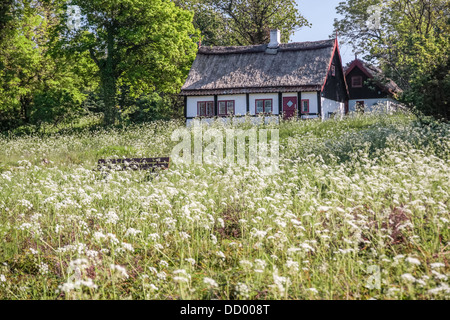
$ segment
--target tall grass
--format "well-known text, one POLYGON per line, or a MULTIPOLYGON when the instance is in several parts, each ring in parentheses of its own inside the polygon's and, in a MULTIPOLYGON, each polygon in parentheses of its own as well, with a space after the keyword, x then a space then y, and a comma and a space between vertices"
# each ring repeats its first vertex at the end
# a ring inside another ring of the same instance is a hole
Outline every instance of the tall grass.
POLYGON ((113 172, 106 176, 93 170, 99 158, 131 156, 146 157, 169 155, 175 143, 170 138, 173 131, 183 126, 180 122, 159 122, 122 129, 81 130, 77 132, 0 138, 0 299, 349 299, 425 299, 450 297, 449 276, 450 235, 449 194, 450 125, 441 123, 423 126, 412 115, 398 114, 391 116, 359 116, 327 121, 290 121, 271 126, 280 129, 280 172, 272 176, 261 176, 260 168, 214 165, 174 166, 156 176, 143 172, 113 172))

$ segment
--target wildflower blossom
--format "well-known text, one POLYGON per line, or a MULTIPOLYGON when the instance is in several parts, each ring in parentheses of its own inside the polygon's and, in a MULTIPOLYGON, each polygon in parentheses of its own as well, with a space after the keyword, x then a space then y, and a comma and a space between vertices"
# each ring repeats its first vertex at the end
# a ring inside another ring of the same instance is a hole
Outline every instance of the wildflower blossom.
POLYGON ((111 264, 110 267, 112 274, 114 274, 118 276, 120 278, 125 278, 125 279, 129 278, 129 276, 125 268, 119 265, 117 265, 111 264))
POLYGON ((216 281, 211 278, 205 277, 203 280, 203 282, 209 286, 211 288, 218 288, 218 285, 216 281))

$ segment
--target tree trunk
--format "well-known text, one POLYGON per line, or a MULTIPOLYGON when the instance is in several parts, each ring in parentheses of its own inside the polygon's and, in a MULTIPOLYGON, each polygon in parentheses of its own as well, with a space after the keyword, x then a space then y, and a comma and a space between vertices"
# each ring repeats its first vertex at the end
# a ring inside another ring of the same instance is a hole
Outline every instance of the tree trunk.
POLYGON ((107 30, 108 34, 107 53, 107 57, 103 62, 100 68, 101 83, 104 106, 104 124, 108 126, 110 125, 114 125, 117 118, 118 112, 116 104, 117 82, 116 75, 115 54, 115 50, 114 29, 111 25, 107 30))
POLYGON ((30 106, 32 99, 27 96, 22 96, 20 99, 21 108, 22 118, 25 123, 28 124, 30 123, 30 106))
POLYGON ((110 68, 106 67, 105 69, 100 71, 101 75, 101 85, 102 95, 104 106, 104 124, 108 126, 110 125, 114 125, 117 117, 116 98, 116 80, 114 76, 114 72, 110 68))

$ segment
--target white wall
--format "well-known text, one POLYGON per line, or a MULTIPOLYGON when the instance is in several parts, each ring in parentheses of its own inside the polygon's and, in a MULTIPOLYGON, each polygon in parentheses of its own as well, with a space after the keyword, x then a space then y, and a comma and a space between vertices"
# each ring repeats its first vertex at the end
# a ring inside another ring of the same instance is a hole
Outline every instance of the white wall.
POLYGON ((276 116, 279 112, 278 93, 272 93, 270 94, 250 94, 249 97, 249 114, 251 115, 255 115, 256 107, 256 100, 259 99, 272 99, 272 113, 276 116))
POLYGON ((359 101, 364 101, 365 107, 365 111, 369 112, 373 110, 373 106, 377 105, 379 103, 387 104, 386 105, 387 108, 386 111, 389 112, 393 111, 396 101, 390 98, 380 98, 378 99, 361 99, 349 100, 349 112, 353 112, 356 111, 356 102, 359 101))
POLYGON ((329 115, 330 111, 332 113, 337 113, 341 115, 345 114, 345 103, 332 100, 325 98, 321 97, 322 109, 322 120, 328 119, 330 117, 329 115))
POLYGON ((187 97, 187 113, 186 115, 188 118, 197 117, 197 103, 201 101, 214 101, 214 96, 189 96, 191 97, 187 97))
POLYGON ((235 114, 238 115, 245 115, 246 113, 246 97, 245 93, 240 95, 218 95, 218 101, 227 100, 234 100, 235 102, 235 114))
MULTIPOLYGON (((279 115, 279 107, 278 93, 271 93, 267 94, 249 94, 249 115, 255 115, 256 103, 256 99, 272 99, 273 105, 273 115, 279 115)), ((246 107, 246 94, 240 94, 238 95, 218 95, 218 101, 225 100, 235 100, 235 111, 236 115, 245 115, 247 110, 246 107)), ((189 96, 187 99, 187 117, 192 118, 197 117, 197 103, 201 101, 214 101, 214 96, 189 96)), ((317 92, 302 92, 301 96, 302 100, 309 99, 309 113, 318 113, 317 92)), ((291 93, 283 93, 282 97, 298 97, 297 92, 291 93)), ((314 118, 318 116, 305 116, 302 118, 314 118)), ((297 104, 301 104, 299 100, 297 104)))
MULTIPOLYGON (((302 92, 301 97, 302 100, 309 100, 309 113, 318 113, 318 105, 317 92, 302 92)), ((317 117, 315 116, 309 116, 306 118, 317 117)))

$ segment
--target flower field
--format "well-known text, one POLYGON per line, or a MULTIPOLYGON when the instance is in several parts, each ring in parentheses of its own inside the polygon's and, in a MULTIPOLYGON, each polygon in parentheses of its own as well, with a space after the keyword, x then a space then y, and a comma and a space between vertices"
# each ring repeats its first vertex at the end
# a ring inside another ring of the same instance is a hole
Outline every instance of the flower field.
MULTIPOLYGON (((343 120, 286 122, 266 126, 279 129, 280 143, 280 172, 264 177, 257 166, 242 167, 222 164, 181 166, 171 165, 170 169, 156 175, 143 171, 112 172, 108 176, 94 170, 98 159, 112 157, 150 157, 169 156, 176 143, 171 141, 171 133, 184 125, 180 122, 157 122, 128 128, 0 138, 0 299, 347 299, 441 299, 450 297, 450 125, 434 122, 423 124, 408 113, 389 116, 353 116, 343 120)), ((227 126, 216 123, 214 127, 222 131, 227 126)), ((240 124, 239 128, 249 128, 251 124, 240 124)))

